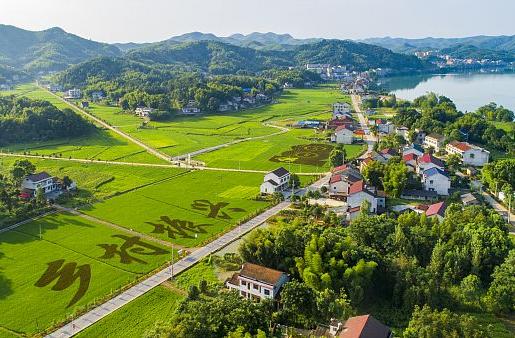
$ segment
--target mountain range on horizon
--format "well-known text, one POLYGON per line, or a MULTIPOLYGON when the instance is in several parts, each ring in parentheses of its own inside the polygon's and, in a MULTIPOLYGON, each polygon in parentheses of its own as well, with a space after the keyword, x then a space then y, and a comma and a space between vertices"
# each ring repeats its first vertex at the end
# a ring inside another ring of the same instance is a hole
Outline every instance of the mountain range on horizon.
MULTIPOLYGON (((384 37, 359 40, 345 40, 316 38, 302 39, 294 38, 291 34, 263 33, 256 32, 245 35, 238 33, 225 37, 221 37, 211 33, 193 32, 171 37, 163 41, 148 43, 115 43, 111 44, 90 40, 65 31, 61 28, 55 27, 40 31, 30 31, 13 26, 0 24, 0 67, 7 73, 10 69, 34 74, 39 72, 58 71, 73 65, 97 57, 121 57, 129 52, 155 50, 189 43, 206 42, 216 42, 222 44, 255 50, 263 53, 278 52, 294 52, 303 46, 316 44, 325 41, 337 42, 341 45, 345 44, 347 49, 359 49, 363 56, 374 51, 373 47, 363 49, 361 45, 373 45, 388 49, 394 52, 412 55, 417 50, 448 49, 453 53, 456 48, 461 54, 474 53, 478 55, 493 55, 504 60, 515 59, 515 36, 481 36, 462 38, 433 38, 411 39, 384 37)), ((340 60, 343 58, 333 55, 326 54, 328 60, 340 60)), ((303 54, 307 55, 306 50, 310 48, 304 48, 303 54)), ((320 62, 325 59, 317 57, 320 62)))

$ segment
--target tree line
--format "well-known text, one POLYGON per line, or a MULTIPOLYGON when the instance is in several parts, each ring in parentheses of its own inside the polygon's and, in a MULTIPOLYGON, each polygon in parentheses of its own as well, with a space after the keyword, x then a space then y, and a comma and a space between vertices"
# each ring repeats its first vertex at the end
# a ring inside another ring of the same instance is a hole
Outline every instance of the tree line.
POLYGON ((61 110, 47 101, 39 100, 33 100, 23 97, 18 98, 13 96, 0 97, 0 145, 4 146, 9 144, 16 143, 39 141, 43 141, 68 137, 75 137, 84 135, 94 130, 94 126, 68 108, 61 110))

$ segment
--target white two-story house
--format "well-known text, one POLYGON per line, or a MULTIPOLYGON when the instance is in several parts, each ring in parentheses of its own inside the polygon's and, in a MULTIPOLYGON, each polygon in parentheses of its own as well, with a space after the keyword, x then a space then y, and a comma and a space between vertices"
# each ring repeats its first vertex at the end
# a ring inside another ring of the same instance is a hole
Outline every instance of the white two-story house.
POLYGON ((287 189, 290 177, 289 171, 281 167, 273 171, 272 171, 265 175, 264 180, 260 187, 261 194, 272 194, 287 189))
POLYGON ((347 127, 343 125, 337 127, 334 134, 332 136, 330 141, 335 142, 339 144, 352 144, 353 140, 353 131, 347 128, 347 127))
POLYGON ((61 185, 59 183, 56 179, 45 172, 41 172, 41 173, 29 175, 23 180, 21 185, 23 192, 28 193, 33 196, 35 196, 37 189, 41 188, 44 194, 48 194, 61 189, 61 185))
POLYGON ((244 263, 239 273, 234 274, 231 278, 227 280, 225 284, 227 288, 235 290, 239 292, 240 296, 250 300, 254 300, 258 301, 262 299, 275 299, 283 285, 289 281, 289 278, 287 274, 283 272, 258 265, 249 263, 244 263))
POLYGON ((462 160, 463 164, 467 165, 478 166, 482 166, 489 161, 490 152, 480 147, 471 144, 466 142, 453 141, 446 145, 446 150, 448 154, 455 154, 460 156, 462 160))
POLYGON ((422 183, 425 190, 430 191, 435 191, 439 195, 448 196, 451 183, 449 176, 447 172, 439 168, 434 167, 424 171, 422 175, 422 183))
POLYGON ((425 136, 423 146, 426 148, 433 148, 435 152, 439 152, 442 148, 444 140, 444 138, 442 135, 434 134, 430 134, 425 136))

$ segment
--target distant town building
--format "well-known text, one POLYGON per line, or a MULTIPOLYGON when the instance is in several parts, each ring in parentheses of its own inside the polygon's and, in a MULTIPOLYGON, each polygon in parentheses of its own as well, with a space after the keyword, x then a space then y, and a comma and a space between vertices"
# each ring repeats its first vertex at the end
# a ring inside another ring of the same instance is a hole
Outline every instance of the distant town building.
POLYGON ((489 161, 490 152, 480 147, 471 144, 466 142, 453 141, 446 145, 446 150, 448 154, 455 154, 461 157, 463 164, 467 165, 478 166, 482 166, 489 161))
POLYGON ((350 113, 351 109, 351 107, 348 103, 344 102, 337 102, 333 104, 333 115, 336 114, 345 114, 350 113))
POLYGON ((262 299, 275 299, 279 293, 283 285, 289 281, 289 277, 286 273, 255 264, 245 263, 239 272, 234 274, 231 278, 227 280, 225 284, 227 288, 238 291, 241 296, 246 299, 258 301, 262 299))
POLYGON ((427 153, 417 158, 417 168, 416 173, 421 174, 425 171, 432 168, 437 168, 442 170, 446 167, 443 161, 430 154, 427 153))
POLYGON ((404 156, 410 154, 414 154, 418 157, 422 156, 424 154, 424 150, 420 145, 416 144, 411 144, 413 145, 408 145, 402 148, 402 155, 404 156))
MULTIPOLYGON (((24 178, 21 184, 21 198, 30 198, 35 197, 38 189, 41 189, 45 196, 49 196, 53 195, 56 197, 63 191, 64 187, 61 181, 57 178, 50 175, 46 172, 40 172, 40 173, 28 175, 28 176, 24 178)), ((76 188, 76 184, 72 182, 71 186, 66 188, 69 190, 76 188)))
POLYGON ((282 191, 287 189, 290 177, 290 172, 282 167, 281 167, 273 171, 272 171, 265 175, 264 180, 260 187, 261 194, 271 194, 282 191))
POLYGON ((91 97, 93 101, 99 101, 104 99, 105 97, 104 92, 100 91, 96 91, 91 93, 91 97))
POLYGON ((481 204, 480 203, 478 199, 471 193, 467 193, 460 196, 462 202, 464 206, 477 205, 481 204))

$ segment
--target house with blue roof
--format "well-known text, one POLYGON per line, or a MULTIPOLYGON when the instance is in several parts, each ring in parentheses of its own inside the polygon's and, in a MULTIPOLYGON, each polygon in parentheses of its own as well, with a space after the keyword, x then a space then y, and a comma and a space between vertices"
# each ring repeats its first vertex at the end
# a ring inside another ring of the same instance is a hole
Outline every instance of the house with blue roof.
POLYGON ((402 153, 403 157, 404 156, 411 154, 415 154, 418 157, 422 156, 424 154, 424 150, 421 145, 415 144, 410 144, 412 145, 407 145, 403 148, 402 153))
POLYGON ((436 192, 439 195, 448 196, 451 183, 449 175, 445 170, 435 167, 433 167, 424 171, 422 175, 422 183, 424 187, 424 190, 436 192))

